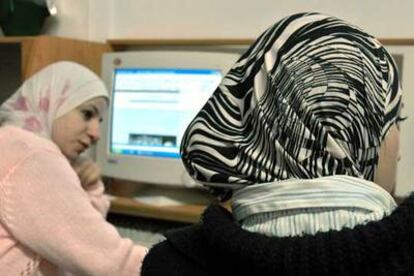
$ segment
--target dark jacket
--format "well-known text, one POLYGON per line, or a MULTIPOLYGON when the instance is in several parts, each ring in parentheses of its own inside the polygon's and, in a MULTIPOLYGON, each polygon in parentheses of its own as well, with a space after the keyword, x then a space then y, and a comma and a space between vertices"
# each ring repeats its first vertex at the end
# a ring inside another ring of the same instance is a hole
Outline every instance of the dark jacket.
POLYGON ((268 237, 264 235, 245 231, 234 221, 230 212, 217 205, 211 205, 205 212, 199 224, 170 232, 166 234, 167 239, 153 247, 144 260, 142 271, 142 276, 183 275, 334 275, 414 275, 414 193, 406 200, 389 216, 379 221, 358 226, 352 229, 344 229, 340 231, 333 231, 300 237, 268 237))

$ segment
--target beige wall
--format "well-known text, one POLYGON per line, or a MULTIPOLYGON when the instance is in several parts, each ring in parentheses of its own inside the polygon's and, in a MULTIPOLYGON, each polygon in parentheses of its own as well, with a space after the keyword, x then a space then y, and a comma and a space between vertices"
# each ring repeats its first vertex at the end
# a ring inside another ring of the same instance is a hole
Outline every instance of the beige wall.
MULTIPOLYGON (((193 0, 177 0, 173 1, 159 0, 144 1, 140 0, 104 0, 110 3, 112 14, 112 23, 106 37, 116 38, 129 37, 144 37, 148 38, 161 37, 165 38, 226 37, 236 38, 245 37, 255 37, 268 26, 277 20, 291 13, 307 11, 318 11, 335 15, 359 25, 374 35, 384 37, 414 37, 413 19, 414 1, 408 0, 397 0, 393 1, 385 0, 350 0, 346 1, 338 0, 258 0, 254 1, 248 0, 211 0, 207 1, 193 0)), ((101 2, 101 0, 89 0, 93 2, 101 2)))
POLYGON ((414 17, 412 13, 414 9, 414 1, 408 0, 397 0, 393 1, 385 0, 349 0, 345 2, 341 0, 255 0, 211 0, 207 1, 193 0, 178 0, 172 1, 158 0, 55 0, 59 12, 58 16, 50 21, 45 31, 51 34, 57 34, 61 36, 101 41, 111 38, 204 38, 209 37, 236 38, 255 37, 268 26, 277 20, 291 13, 307 11, 319 11, 338 16, 360 26, 369 32, 379 37, 414 37, 414 17))

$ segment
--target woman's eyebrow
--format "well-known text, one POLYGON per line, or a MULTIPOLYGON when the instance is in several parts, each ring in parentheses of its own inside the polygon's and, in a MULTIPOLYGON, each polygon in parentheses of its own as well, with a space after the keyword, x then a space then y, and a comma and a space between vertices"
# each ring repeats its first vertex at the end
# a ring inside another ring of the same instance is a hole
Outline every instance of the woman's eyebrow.
POLYGON ((96 114, 100 115, 99 109, 94 105, 91 105, 92 108, 96 114))
POLYGON ((404 104, 405 106, 404 102, 401 102, 400 111, 399 109, 399 114, 398 114, 400 117, 404 108, 404 104))
POLYGON ((103 118, 102 117, 100 113, 99 108, 94 105, 92 105, 92 107, 95 113, 99 119, 101 122, 103 118))
POLYGON ((85 108, 91 108, 94 113, 98 115, 99 118, 100 116, 100 112, 98 108, 93 104, 90 104, 84 107, 85 108))

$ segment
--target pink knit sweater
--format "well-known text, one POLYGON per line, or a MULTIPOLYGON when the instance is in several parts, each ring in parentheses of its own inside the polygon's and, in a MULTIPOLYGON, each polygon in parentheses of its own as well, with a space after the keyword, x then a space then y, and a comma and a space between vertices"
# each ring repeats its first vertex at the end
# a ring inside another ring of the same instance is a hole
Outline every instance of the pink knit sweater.
POLYGON ((0 129, 0 275, 57 275, 61 273, 77 275, 139 275, 140 267, 147 250, 143 247, 134 245, 131 240, 121 238, 115 228, 104 219, 109 204, 103 193, 103 185, 99 183, 89 191, 84 191, 76 174, 66 159, 52 142, 18 128, 7 126, 0 129))

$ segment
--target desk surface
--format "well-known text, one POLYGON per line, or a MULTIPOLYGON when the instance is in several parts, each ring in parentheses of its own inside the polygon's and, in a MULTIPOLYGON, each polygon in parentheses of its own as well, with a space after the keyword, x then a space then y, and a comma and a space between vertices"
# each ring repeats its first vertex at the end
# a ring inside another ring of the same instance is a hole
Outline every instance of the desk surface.
POLYGON ((121 197, 113 197, 111 201, 111 207, 110 212, 121 214, 125 214, 137 216, 167 220, 190 223, 194 223, 198 222, 201 215, 206 207, 206 205, 188 204, 169 206, 159 206, 143 203, 133 198, 121 197))
POLYGON ((107 192, 111 197, 111 205, 110 212, 118 214, 123 214, 158 219, 189 223, 194 223, 199 221, 201 215, 208 204, 215 200, 206 190, 183 188, 173 188, 169 187, 145 184, 119 180, 111 180, 106 188, 107 192), (162 200, 163 197, 168 200, 162 200), (156 199, 161 198, 161 201, 156 199))

